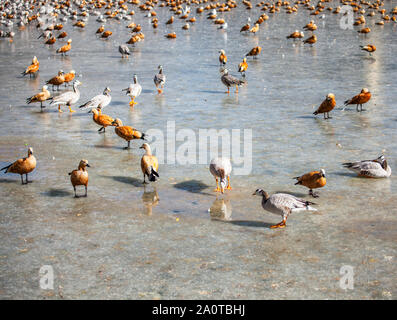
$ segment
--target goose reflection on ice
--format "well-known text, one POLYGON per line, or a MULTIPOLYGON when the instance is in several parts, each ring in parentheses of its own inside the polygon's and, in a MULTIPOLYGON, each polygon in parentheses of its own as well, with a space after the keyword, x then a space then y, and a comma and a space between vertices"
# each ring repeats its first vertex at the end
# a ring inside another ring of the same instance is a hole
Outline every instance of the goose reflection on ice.
POLYGON ((230 201, 231 200, 219 199, 217 197, 208 211, 210 214, 211 219, 218 220, 223 220, 227 221, 231 220, 232 208, 230 201))
POLYGON ((153 190, 149 191, 146 190, 146 184, 144 187, 144 192, 142 195, 143 209, 143 213, 149 216, 151 216, 153 207, 155 207, 158 203, 160 199, 157 191, 155 187, 153 190))

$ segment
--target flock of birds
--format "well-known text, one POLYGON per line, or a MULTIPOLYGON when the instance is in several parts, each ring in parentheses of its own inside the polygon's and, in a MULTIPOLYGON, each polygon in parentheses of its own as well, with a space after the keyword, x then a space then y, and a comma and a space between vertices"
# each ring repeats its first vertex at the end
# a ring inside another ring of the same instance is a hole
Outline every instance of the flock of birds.
MULTIPOLYGON (((208 10, 207 19, 218 25, 220 29, 227 29, 228 25, 224 18, 219 17, 220 13, 226 14, 238 6, 237 0, 229 0, 222 2, 203 0, 147 0, 144 4, 137 0, 122 0, 115 2, 108 0, 50 0, 43 3, 37 0, 11 1, 0 2, 0 24, 11 30, 16 22, 19 30, 25 29, 27 25, 35 23, 40 32, 39 38, 44 38, 44 45, 52 45, 69 36, 63 29, 63 24, 72 19, 74 28, 85 28, 90 15, 97 16, 96 21, 102 24, 95 33, 106 39, 112 36, 112 32, 104 27, 108 19, 113 19, 131 21, 135 13, 132 7, 140 8, 151 20, 152 28, 157 29, 160 22, 154 8, 167 8, 174 13, 164 24, 168 25, 173 24, 177 16, 186 22, 181 28, 188 31, 191 24, 196 22, 190 6, 197 6, 195 13, 199 15, 208 10)), ((25 103, 40 103, 42 112, 46 101, 50 101, 49 105, 58 106, 58 111, 62 112, 61 106, 65 104, 73 114, 72 106, 80 100, 79 86, 83 83, 76 79, 76 73, 73 69, 66 73, 60 69, 58 74, 47 81, 40 92, 28 98, 25 103), (72 89, 53 96, 48 88, 52 85, 52 91, 58 91, 62 84, 66 87, 72 83, 72 89)), ((308 0, 284 1, 260 1, 255 5, 263 12, 252 26, 250 17, 240 30, 241 33, 258 33, 262 23, 282 10, 287 14, 295 13, 299 10, 308 10, 311 16, 323 15, 325 10, 339 15, 341 7, 325 6, 331 0, 318 0, 315 6, 308 0)), ((105 133, 107 126, 114 126, 116 134, 127 142, 126 149, 130 147, 130 142, 134 140, 145 140, 146 134, 130 126, 124 126, 121 120, 102 113, 103 109, 111 102, 110 88, 106 87, 103 92, 78 107, 82 109, 89 109, 94 123, 100 126, 98 133, 105 133)), ((285 193, 277 193, 270 195, 262 189, 257 189, 254 194, 262 197, 262 206, 266 211, 282 216, 282 221, 271 228, 283 228, 290 213, 303 210, 315 210, 314 203, 285 193)), ((364 15, 381 18, 375 25, 396 22, 397 6, 387 13, 381 0, 355 2, 351 0, 340 0, 341 5, 349 4, 358 16, 354 21, 355 26, 363 26, 367 23, 364 15)), ((237 95, 239 86, 246 84, 245 78, 248 67, 247 57, 257 58, 263 49, 257 45, 247 53, 239 64, 237 69, 242 78, 231 75, 226 67, 227 63, 227 55, 224 49, 219 51, 219 62, 221 66, 221 80, 230 94, 230 87, 235 87, 237 95)), ((386 178, 391 176, 391 169, 382 155, 376 159, 342 164, 362 177, 375 178, 386 178)), ((209 170, 215 179, 216 187, 214 191, 223 193, 227 190, 231 190, 230 178, 232 166, 229 158, 215 158, 210 163, 209 170)), ((22 184, 29 184, 28 176, 36 167, 36 159, 33 153, 33 148, 29 146, 27 157, 21 158, 1 169, 6 173, 20 174, 22 184)), ((159 164, 148 143, 144 143, 140 146, 145 152, 141 159, 141 168, 143 176, 143 183, 154 182, 159 178, 159 164)), ((326 186, 325 169, 320 169, 295 178, 296 184, 307 187, 311 196, 315 198, 319 195, 312 190, 326 186)), ((88 183, 88 160, 82 158, 77 169, 69 173, 75 196, 78 197, 76 187, 84 185, 86 198, 88 183)), ((126 27, 131 30, 131 38, 118 48, 123 59, 132 54, 128 45, 134 45, 145 38, 141 25, 130 22, 126 27)), ((355 105, 358 112, 364 111, 361 107, 371 99, 371 94, 367 88, 363 88, 360 93, 345 101, 345 105, 355 105)), ((325 119, 330 119, 329 113, 336 107, 335 94, 329 93, 313 115, 323 114, 325 119)), ((143 92, 135 74, 128 88, 122 89, 130 98, 131 108, 138 103, 134 100, 143 92)), ((159 95, 163 93, 166 77, 160 64, 153 80, 159 95)), ((311 36, 302 42, 312 46, 318 41, 315 33, 317 26, 312 19, 303 29, 311 32, 311 36)), ((36 55, 29 66, 22 72, 23 76, 35 77, 41 66, 36 55)), ((70 39, 56 50, 56 54, 67 55, 72 49, 72 39, 70 39)), ((285 38, 297 41, 304 38, 304 32, 296 30, 285 38)), ((1 31, 0 37, 14 41, 15 31, 1 31)), ((376 51, 375 45, 368 44, 360 47, 370 54, 376 51)), ((245 0, 241 2, 249 11, 254 7, 251 1, 245 0)), ((364 34, 372 31, 367 26, 357 31, 364 34)), ((176 38, 176 32, 165 34, 165 38, 176 38)))

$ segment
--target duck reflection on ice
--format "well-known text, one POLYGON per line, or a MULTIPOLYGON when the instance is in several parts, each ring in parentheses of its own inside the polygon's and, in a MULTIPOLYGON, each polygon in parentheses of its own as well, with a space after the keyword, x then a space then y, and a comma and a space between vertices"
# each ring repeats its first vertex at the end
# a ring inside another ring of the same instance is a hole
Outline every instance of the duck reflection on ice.
POLYGON ((152 215, 152 210, 158 203, 160 199, 157 191, 155 187, 153 189, 145 185, 144 188, 144 192, 142 195, 143 209, 143 213, 150 216, 152 215), (147 191, 147 188, 153 190, 147 191))
POLYGON ((225 199, 219 199, 217 197, 208 211, 210 214, 211 219, 218 220, 222 220, 229 221, 231 220, 232 208, 230 201, 231 200, 225 199))

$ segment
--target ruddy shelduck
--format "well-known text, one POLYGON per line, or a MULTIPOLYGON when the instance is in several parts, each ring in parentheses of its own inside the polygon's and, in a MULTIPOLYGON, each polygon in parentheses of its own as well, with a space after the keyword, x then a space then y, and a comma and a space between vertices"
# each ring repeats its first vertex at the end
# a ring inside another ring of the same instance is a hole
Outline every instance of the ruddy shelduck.
POLYGON ((129 126, 123 126, 122 121, 117 118, 113 121, 112 125, 116 126, 115 127, 115 132, 118 136, 122 138, 128 142, 128 146, 123 149, 129 149, 130 147, 130 141, 133 140, 140 139, 145 140, 145 138, 146 134, 139 131, 129 126))
POLYGON ((25 71, 21 73, 24 76, 28 74, 29 74, 30 78, 33 74, 34 76, 39 70, 39 62, 36 56, 34 56, 32 60, 32 61, 31 65, 28 66, 25 71))
POLYGON ((93 121, 100 126, 101 126, 98 132, 101 133, 103 129, 103 133, 105 133, 105 128, 109 126, 114 126, 114 119, 111 117, 105 114, 102 114, 100 105, 96 108, 92 108, 90 112, 93 113, 93 121))
POLYGON ((302 185, 308 188, 309 188, 309 195, 313 196, 315 198, 319 196, 319 195, 313 192, 313 189, 321 188, 325 186, 326 184, 325 170, 324 169, 320 169, 320 171, 312 171, 301 176, 295 177, 297 181, 294 185, 302 185))
POLYGON ((371 94, 367 88, 363 88, 359 94, 350 99, 345 101, 344 104, 347 105, 356 104, 356 108, 357 112, 359 112, 363 111, 362 105, 368 102, 371 98, 371 94), (360 110, 358 107, 360 104, 360 110))
POLYGON ((44 107, 43 106, 43 102, 49 99, 51 96, 50 92, 48 90, 48 86, 46 85, 42 87, 42 91, 36 94, 29 98, 27 98, 26 102, 27 104, 40 102, 38 103, 40 103, 41 110, 41 112, 44 107))
POLYGON ((71 50, 71 47, 72 39, 69 39, 67 42, 67 44, 58 49, 57 49, 56 53, 61 53, 63 55, 67 55, 65 54, 71 50))
POLYGON ((221 65, 226 65, 227 61, 227 56, 224 50, 223 49, 219 51, 220 55, 219 56, 219 61, 221 65))
POLYGON ((145 150, 145 154, 142 156, 141 161, 141 168, 143 175, 144 179, 143 184, 146 184, 146 176, 148 177, 149 181, 154 182, 159 178, 158 169, 159 165, 158 164, 158 160, 156 156, 152 155, 151 149, 149 144, 145 143, 140 147, 140 148, 145 150))
POLYGON ((85 193, 84 197, 87 197, 88 180, 88 173, 86 169, 86 167, 90 167, 87 160, 83 159, 82 159, 79 164, 78 169, 73 171, 69 173, 71 182, 74 190, 75 196, 75 198, 79 198, 81 196, 77 196, 76 190, 76 186, 84 185, 85 187, 85 193))
POLYGON ((334 94, 330 93, 326 96, 326 98, 321 104, 317 110, 313 113, 315 115, 320 114, 324 114, 324 119, 330 119, 329 112, 333 110, 336 105, 335 97, 334 94))
POLYGON ((27 184, 31 182, 33 182, 28 180, 28 173, 32 172, 36 167, 36 159, 33 154, 33 148, 29 147, 28 150, 28 156, 17 160, 13 163, 7 166, 0 169, 0 171, 5 170, 4 172, 7 173, 13 173, 20 174, 22 184, 27 184), (26 176, 26 180, 24 183, 23 176, 24 175, 26 176))

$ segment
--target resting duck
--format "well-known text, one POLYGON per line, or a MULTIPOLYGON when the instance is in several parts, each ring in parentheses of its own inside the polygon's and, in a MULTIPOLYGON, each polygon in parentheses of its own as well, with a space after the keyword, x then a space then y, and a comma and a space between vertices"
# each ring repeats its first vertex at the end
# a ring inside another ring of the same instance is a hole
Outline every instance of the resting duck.
POLYGON ((318 210, 310 206, 315 203, 298 198, 292 195, 283 193, 277 193, 270 196, 266 192, 261 189, 257 189, 253 194, 254 195, 262 196, 262 205, 263 209, 269 212, 274 214, 281 215, 283 220, 279 223, 270 227, 271 228, 285 228, 288 216, 293 212, 303 211, 306 210, 316 211, 318 210))
POLYGON ((33 182, 28 180, 28 173, 32 172, 36 167, 36 159, 33 154, 33 148, 29 147, 28 150, 28 156, 17 160, 13 163, 7 166, 0 169, 0 171, 5 170, 4 172, 7 173, 13 173, 20 174, 21 178, 22 185, 27 184, 31 182, 33 182), (26 180, 24 183, 23 177, 24 173, 26 176, 26 180))
POLYGON ((48 86, 46 85, 42 87, 42 91, 33 96, 29 98, 27 98, 26 103, 28 104, 33 103, 40 102, 41 112, 44 107, 43 106, 43 102, 50 98, 51 96, 50 92, 46 89, 48 89, 48 86))
POLYGON ((146 184, 146 176, 148 177, 149 181, 154 182, 159 178, 158 169, 158 160, 156 156, 152 155, 151 149, 149 144, 145 143, 140 147, 140 148, 145 150, 145 154, 142 156, 141 161, 141 168, 143 175, 144 179, 143 184, 146 184))
POLYGON ((312 35, 312 36, 308 38, 303 41, 304 44, 310 44, 312 46, 317 42, 317 38, 316 35, 312 35))
POLYGON ((326 98, 321 104, 317 110, 313 113, 315 115, 323 113, 324 115, 324 119, 330 119, 329 112, 333 110, 336 105, 335 97, 334 94, 330 93, 329 93, 326 98))
POLYGON ((365 46, 360 46, 361 50, 363 50, 368 52, 370 56, 373 54, 371 53, 376 51, 376 46, 369 44, 365 46))
POLYGON ((253 56, 255 60, 256 56, 258 56, 259 55, 262 49, 260 46, 258 46, 253 48, 244 56, 253 56))
POLYGON ((90 167, 87 160, 84 159, 80 161, 80 162, 77 170, 73 170, 73 171, 69 173, 71 182, 74 189, 75 197, 75 198, 79 198, 81 196, 77 196, 76 190, 76 186, 83 185, 85 186, 85 193, 84 197, 87 197, 88 177, 88 173, 86 169, 86 167, 90 167))
POLYGON ((343 165, 350 170, 356 172, 359 176, 363 177, 374 178, 386 178, 391 176, 391 169, 383 155, 374 160, 366 160, 362 161, 354 162, 343 163, 343 165))
POLYGON ((140 139, 144 140, 146 135, 146 134, 139 131, 129 126, 123 126, 122 122, 121 120, 116 118, 113 122, 112 125, 116 126, 115 127, 115 132, 118 136, 122 138, 128 142, 128 146, 123 149, 129 149, 130 147, 130 141, 133 140, 140 139))
POLYGON ((310 189, 308 194, 314 197, 319 197, 319 195, 313 192, 313 189, 320 188, 324 187, 326 184, 325 171, 324 169, 320 169, 320 171, 314 171, 310 172, 298 177, 294 177, 298 181, 294 184, 297 185, 302 185, 310 189))
POLYGON ((214 177, 216 181, 216 189, 213 191, 224 193, 225 188, 226 189, 230 190, 232 189, 230 183, 230 175, 232 170, 232 166, 230 160, 230 159, 223 157, 219 158, 215 158, 211 160, 209 169, 211 173, 214 177), (218 181, 218 177, 220 180, 220 186, 219 188, 218 181), (226 178, 227 180, 227 187, 226 184, 226 178))

